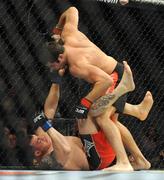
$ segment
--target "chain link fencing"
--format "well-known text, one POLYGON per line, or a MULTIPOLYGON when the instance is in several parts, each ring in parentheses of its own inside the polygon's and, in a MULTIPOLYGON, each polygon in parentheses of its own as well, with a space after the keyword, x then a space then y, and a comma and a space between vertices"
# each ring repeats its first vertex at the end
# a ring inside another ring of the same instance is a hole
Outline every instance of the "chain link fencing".
MULTIPOLYGON (((46 63, 45 43, 49 37, 50 33, 57 22, 60 15, 64 10, 72 5, 76 7, 79 11, 79 29, 83 32, 99 47, 107 54, 113 57, 119 61, 127 60, 132 69, 136 86, 136 90, 128 95, 128 103, 136 104, 140 102, 148 90, 152 92, 154 99, 154 105, 146 121, 142 122, 133 117, 121 115, 119 120, 128 127, 142 152, 152 164, 152 169, 164 169, 164 156, 162 153, 164 150, 164 77, 164 6, 160 5, 146 4, 131 2, 125 6, 118 4, 113 4, 102 1, 86 0, 77 1, 25 0, 18 1, 14 0, 4 0, 0 2, 0 93, 0 135, 1 139, 0 144, 0 160, 1 169, 8 168, 29 168, 32 157, 30 153, 25 154, 21 147, 15 146, 21 136, 21 142, 24 135, 21 131, 27 131, 31 133, 29 122, 38 108, 43 105, 48 93, 51 83, 49 75, 49 69, 46 63), (15 139, 15 134, 18 139, 15 139)), ((89 84, 68 74, 63 80, 61 87, 61 95, 58 110, 56 114, 55 127, 65 135, 74 135, 74 110, 80 99, 88 93, 91 88, 89 84)), ((28 145, 22 148, 28 148, 28 145)))

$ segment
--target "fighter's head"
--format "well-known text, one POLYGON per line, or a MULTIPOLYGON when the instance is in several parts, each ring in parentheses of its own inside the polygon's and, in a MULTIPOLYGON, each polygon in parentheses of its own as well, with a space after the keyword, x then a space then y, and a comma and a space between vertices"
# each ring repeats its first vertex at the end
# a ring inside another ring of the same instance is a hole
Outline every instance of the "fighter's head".
POLYGON ((50 148, 52 147, 52 143, 49 137, 45 135, 46 136, 42 135, 43 136, 32 135, 31 138, 30 144, 33 148, 34 152, 34 155, 36 159, 40 159, 49 152, 50 148))
POLYGON ((66 63, 65 61, 66 59, 64 54, 65 50, 63 41, 61 40, 63 39, 59 39, 58 41, 54 39, 54 40, 51 41, 46 43, 48 50, 51 56, 48 60, 50 65, 53 69, 58 70, 64 67, 66 63))
POLYGON ((64 44, 60 41, 63 41, 61 39, 57 40, 54 39, 46 43, 46 45, 48 49, 48 50, 50 53, 52 57, 52 59, 47 60, 52 63, 54 62, 58 62, 58 59, 59 55, 64 53, 64 44))
POLYGON ((46 135, 42 135, 36 136, 38 135, 32 135, 31 137, 30 146, 32 146, 34 154, 33 166, 34 164, 35 166, 35 168, 47 170, 48 169, 52 169, 59 170, 63 169, 62 165, 55 159, 55 156, 53 151, 52 144, 50 137, 46 135))

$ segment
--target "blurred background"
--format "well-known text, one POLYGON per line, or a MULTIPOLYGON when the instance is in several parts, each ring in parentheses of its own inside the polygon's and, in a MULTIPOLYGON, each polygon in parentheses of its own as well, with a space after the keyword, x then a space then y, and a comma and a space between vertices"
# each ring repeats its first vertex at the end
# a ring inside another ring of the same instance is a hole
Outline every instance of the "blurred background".
MULTIPOLYGON (((59 1, 51 0, 4 0, 0 2, 0 135, 1 139, 0 144, 0 169, 6 169, 29 168, 32 158, 29 152, 25 154, 23 149, 29 147, 18 145, 19 141, 23 142, 24 134, 31 133, 32 130, 29 124, 35 113, 43 105, 51 84, 49 73, 49 69, 46 63, 47 56, 45 43, 49 38, 53 28, 57 23, 59 17, 64 10, 73 5, 79 10, 79 29, 84 33, 99 47, 107 54, 113 57, 119 61, 127 60, 132 69, 136 86, 136 90, 128 95, 128 103, 136 104, 141 101, 148 90, 152 92, 154 99, 154 105, 146 121, 142 122, 133 117, 121 115, 119 120, 128 127, 141 150, 145 156, 152 164, 152 169, 164 169, 164 6, 147 4, 143 4, 131 2, 125 6, 118 4, 113 4, 91 0, 57 0, 59 1)), ((55 120, 55 127, 65 135, 74 135, 74 121, 73 116, 75 107, 79 101, 90 89, 90 85, 82 80, 77 79, 67 74, 62 82, 60 102, 55 120)))

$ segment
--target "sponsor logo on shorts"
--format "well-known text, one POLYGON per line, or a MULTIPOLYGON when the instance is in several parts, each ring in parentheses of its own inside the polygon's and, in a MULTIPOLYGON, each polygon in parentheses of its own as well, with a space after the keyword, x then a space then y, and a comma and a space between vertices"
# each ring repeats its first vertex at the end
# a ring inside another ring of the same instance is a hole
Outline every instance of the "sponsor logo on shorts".
POLYGON ((85 139, 84 140, 84 144, 85 150, 86 152, 88 157, 91 157, 90 152, 90 150, 93 146, 94 148, 94 143, 89 141, 85 139))

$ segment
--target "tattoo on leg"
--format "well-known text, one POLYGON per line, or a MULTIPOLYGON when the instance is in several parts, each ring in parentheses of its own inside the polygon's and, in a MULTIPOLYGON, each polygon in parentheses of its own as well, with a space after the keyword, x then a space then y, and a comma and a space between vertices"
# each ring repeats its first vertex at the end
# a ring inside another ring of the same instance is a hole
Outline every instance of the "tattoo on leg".
POLYGON ((105 95, 101 97, 94 102, 91 107, 91 111, 101 111, 105 109, 109 103, 115 96, 114 94, 108 94, 106 95, 105 95))

